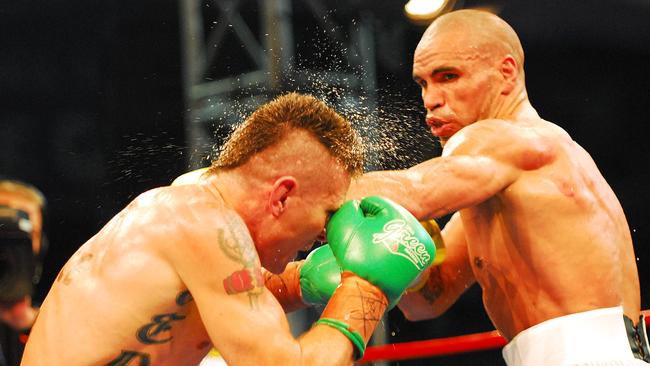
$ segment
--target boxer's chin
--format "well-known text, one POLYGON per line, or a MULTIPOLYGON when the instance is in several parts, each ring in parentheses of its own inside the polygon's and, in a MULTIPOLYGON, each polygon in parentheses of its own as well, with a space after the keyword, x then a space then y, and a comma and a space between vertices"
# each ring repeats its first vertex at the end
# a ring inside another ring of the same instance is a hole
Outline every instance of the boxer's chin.
POLYGON ((266 264, 263 263, 263 267, 270 272, 276 274, 281 274, 285 269, 288 263, 290 263, 295 256, 294 257, 278 258, 274 258, 266 264))

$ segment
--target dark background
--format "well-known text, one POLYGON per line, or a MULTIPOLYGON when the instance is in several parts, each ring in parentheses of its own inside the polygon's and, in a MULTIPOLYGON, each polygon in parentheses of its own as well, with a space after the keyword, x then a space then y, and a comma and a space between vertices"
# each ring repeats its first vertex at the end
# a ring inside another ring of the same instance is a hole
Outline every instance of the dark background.
MULTIPOLYGON (((178 2, 168 0, 114 1, 25 1, 5 1, 0 4, 0 175, 28 181, 41 189, 48 199, 48 231, 51 247, 45 262, 45 273, 36 297, 42 299, 59 269, 71 254, 135 196, 148 189, 164 185, 189 168, 184 130, 178 2)), ((526 54, 526 75, 530 99, 542 117, 563 126, 592 155, 619 198, 627 215, 635 245, 642 288, 642 308, 649 308, 648 274, 650 229, 646 216, 650 206, 648 133, 650 30, 650 0, 597 1, 593 0, 548 1, 520 0, 491 2, 520 35, 526 54)), ((409 23, 401 12, 401 1, 324 1, 334 14, 358 5, 375 14, 380 106, 387 123, 407 131, 408 141, 396 141, 407 159, 385 159, 384 168, 404 167, 435 155, 439 151, 425 129, 418 88, 410 81, 412 53, 424 28, 409 23)), ((493 329, 481 307, 480 291, 474 287, 445 315, 437 320, 415 324, 405 321, 396 310, 390 314, 391 342, 396 342, 464 334, 493 329)), ((402 365, 436 364, 455 365, 503 365, 497 350, 455 357, 398 363, 402 365)), ((299 28, 310 19, 297 16, 293 23, 299 28)), ((478 1, 465 1, 465 6, 486 5, 478 1)))

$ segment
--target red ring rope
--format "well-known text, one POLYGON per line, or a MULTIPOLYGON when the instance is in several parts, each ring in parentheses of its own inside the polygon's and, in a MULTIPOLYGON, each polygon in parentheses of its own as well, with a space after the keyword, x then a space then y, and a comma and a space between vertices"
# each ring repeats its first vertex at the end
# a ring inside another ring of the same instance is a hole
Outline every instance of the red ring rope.
POLYGON ((504 346, 507 342, 496 330, 488 332, 465 335, 452 337, 410 342, 368 347, 363 358, 360 363, 362 364, 373 361, 384 360, 400 360, 416 358, 423 358, 467 352, 499 348, 504 346))
MULTIPOLYGON (((400 360, 448 355, 467 352, 494 349, 500 348, 506 345, 507 341, 496 330, 486 332, 459 336, 393 344, 368 347, 363 358, 359 364, 382 360, 400 360)), ((641 312, 645 317, 645 324, 650 327, 650 310, 646 310, 641 312)))

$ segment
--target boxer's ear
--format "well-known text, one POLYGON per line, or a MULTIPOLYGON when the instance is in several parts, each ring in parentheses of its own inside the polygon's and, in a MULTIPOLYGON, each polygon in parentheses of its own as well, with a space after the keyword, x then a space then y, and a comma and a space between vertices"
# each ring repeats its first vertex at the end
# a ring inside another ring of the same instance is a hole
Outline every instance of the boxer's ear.
POLYGON ((519 66, 513 56, 507 55, 501 62, 499 66, 499 71, 502 77, 504 82, 504 86, 501 92, 503 95, 507 95, 511 93, 515 87, 517 83, 519 75, 519 66))
POLYGON ((292 176, 282 176, 275 180, 269 196, 269 206, 274 217, 279 217, 286 209, 287 201, 294 192, 297 185, 297 180, 292 176))

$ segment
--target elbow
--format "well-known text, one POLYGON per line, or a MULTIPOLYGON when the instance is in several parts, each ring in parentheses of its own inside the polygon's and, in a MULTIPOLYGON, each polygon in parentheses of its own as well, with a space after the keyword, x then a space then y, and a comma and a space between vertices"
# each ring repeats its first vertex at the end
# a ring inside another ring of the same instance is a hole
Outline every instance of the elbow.
POLYGON ((413 216, 419 220, 428 220, 436 218, 431 211, 426 209, 422 204, 411 204, 413 205, 404 206, 413 216))
POLYGON ((429 314, 425 314, 422 312, 408 311, 404 309, 400 308, 406 320, 413 322, 431 319, 428 315, 429 314))
POLYGON ((405 294, 398 305, 405 318, 410 321, 417 321, 428 320, 436 318, 443 314, 446 309, 442 309, 439 307, 434 305, 420 297, 418 293, 414 293, 412 294, 405 294))
POLYGON ((435 309, 431 308, 424 310, 421 309, 417 311, 410 310, 406 310, 400 307, 400 311, 401 310, 406 320, 413 322, 428 320, 434 319, 442 315, 444 313, 439 311, 435 311, 435 309))

